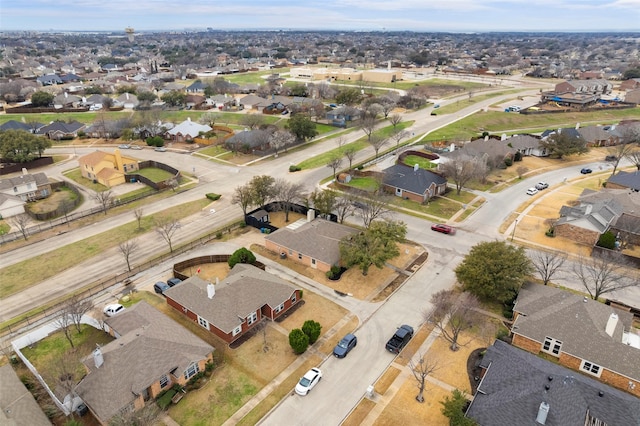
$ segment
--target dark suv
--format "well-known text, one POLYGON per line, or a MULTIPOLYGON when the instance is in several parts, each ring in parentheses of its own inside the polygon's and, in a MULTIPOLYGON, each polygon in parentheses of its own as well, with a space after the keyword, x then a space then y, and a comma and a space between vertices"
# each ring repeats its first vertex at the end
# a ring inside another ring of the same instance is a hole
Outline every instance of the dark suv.
POLYGON ((171 278, 167 280, 167 285, 168 283, 169 287, 173 287, 176 285, 181 283, 182 281, 181 279, 177 278, 171 278))
POLYGON ((164 292, 165 291, 169 289, 171 287, 166 283, 161 281, 154 283, 154 289, 155 293, 159 294, 163 294, 164 292))
POLYGON ((403 349, 413 336, 414 331, 412 327, 405 324, 400 327, 386 344, 386 349, 391 352, 397 354, 403 349))

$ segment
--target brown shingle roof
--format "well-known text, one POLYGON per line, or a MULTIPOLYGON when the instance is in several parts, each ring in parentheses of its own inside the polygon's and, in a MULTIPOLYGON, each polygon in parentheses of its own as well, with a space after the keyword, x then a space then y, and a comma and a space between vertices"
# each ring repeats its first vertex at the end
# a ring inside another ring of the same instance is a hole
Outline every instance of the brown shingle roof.
POLYGON ((44 426, 51 425, 51 423, 43 412, 34 398, 21 381, 13 370, 10 365, 0 366, 0 425, 15 426, 23 425, 34 426, 44 426))
POLYGON ((113 161, 109 157, 113 157, 113 155, 99 150, 96 151, 81 157, 78 160, 80 164, 86 164, 90 166, 94 166, 98 164, 102 161, 113 161))

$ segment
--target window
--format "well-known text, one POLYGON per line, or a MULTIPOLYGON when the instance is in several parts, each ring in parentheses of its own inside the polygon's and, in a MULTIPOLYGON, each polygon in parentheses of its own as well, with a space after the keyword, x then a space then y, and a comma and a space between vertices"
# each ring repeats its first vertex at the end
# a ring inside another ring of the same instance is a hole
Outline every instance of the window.
POLYGON ((549 337, 545 337, 545 340, 542 349, 542 351, 549 353, 556 356, 559 356, 561 350, 562 344, 563 343, 555 339, 549 337))
POLYGON ((581 365, 581 370, 593 375, 598 376, 599 378, 601 371, 601 366, 598 365, 588 361, 583 361, 581 365))
POLYGON ((160 383, 161 389, 163 389, 169 384, 169 380, 168 376, 164 375, 160 378, 160 383))
POLYGON ((189 379, 199 372, 199 368, 198 363, 192 363, 185 371, 184 376, 187 381, 189 379))
POLYGON ((257 316, 256 312, 254 312, 248 316, 247 319, 247 324, 250 325, 257 321, 257 316))
POLYGON ((298 253, 298 259, 301 260, 302 260, 302 254, 300 253, 298 253))
POLYGON ((291 302, 294 303, 296 302, 296 293, 294 293, 291 297, 291 302))
POLYGON ((282 311, 284 308, 284 303, 283 303, 279 305, 274 309, 274 313, 278 313, 282 311))
POLYGON ((199 325, 206 329, 209 329, 209 324, 207 320, 198 316, 198 321, 199 325))
POLYGON ((315 266, 316 264, 316 259, 311 258, 313 259, 311 259, 311 264, 315 266))
POLYGON ((235 336, 239 334, 242 330, 242 326, 240 325, 236 327, 232 332, 232 336, 235 336))

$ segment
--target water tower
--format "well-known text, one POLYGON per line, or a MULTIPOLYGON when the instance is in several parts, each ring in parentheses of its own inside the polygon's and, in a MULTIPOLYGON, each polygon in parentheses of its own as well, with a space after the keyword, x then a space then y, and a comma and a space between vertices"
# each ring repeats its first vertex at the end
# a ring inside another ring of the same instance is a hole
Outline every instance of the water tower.
POLYGON ((125 32, 130 43, 134 41, 134 28, 130 27, 126 27, 128 28, 125 28, 125 32))

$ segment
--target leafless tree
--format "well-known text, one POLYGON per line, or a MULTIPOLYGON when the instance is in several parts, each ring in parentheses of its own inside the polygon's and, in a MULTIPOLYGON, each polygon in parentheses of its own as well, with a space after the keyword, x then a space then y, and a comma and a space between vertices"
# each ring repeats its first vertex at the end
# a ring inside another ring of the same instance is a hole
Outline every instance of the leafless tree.
POLYGON ((375 117, 376 116, 366 115, 361 119, 360 127, 367 136, 368 140, 367 138, 368 142, 371 138, 377 124, 377 121, 375 117))
POLYGON ((379 151, 387 142, 386 138, 379 134, 376 133, 371 135, 370 136, 368 140, 369 144, 374 148, 376 158, 378 157, 379 151))
POLYGON ((47 369, 42 372, 44 380, 49 384, 54 386, 55 393, 59 395, 74 395, 74 391, 77 384, 81 378, 79 372, 84 370, 80 368, 81 364, 81 355, 75 350, 68 351, 53 362, 49 364, 47 369))
POLYGON ((77 332, 81 334, 81 320, 83 315, 90 311, 93 307, 93 303, 91 299, 81 299, 78 295, 74 295, 65 302, 67 308, 67 312, 75 326, 77 332))
POLYGON ((369 228, 372 222, 377 219, 383 218, 388 215, 390 211, 388 207, 389 201, 389 197, 382 193, 375 193, 367 196, 358 198, 356 202, 360 207, 361 214, 365 228, 369 228))
POLYGON ((396 143, 396 151, 399 147, 399 145, 402 139, 406 138, 408 136, 408 132, 404 130, 398 129, 394 129, 391 135, 391 137, 396 143))
POLYGON ((627 154, 625 158, 635 166, 636 166, 637 170, 640 171, 640 149, 635 149, 633 150, 632 150, 627 154))
POLYGON ((346 141, 344 137, 345 136, 339 136, 335 141, 338 148, 342 148, 344 145, 346 141))
POLYGON ((277 130, 271 134, 269 138, 269 142, 270 146, 274 149, 276 158, 278 155, 279 151, 291 145, 295 142, 296 138, 292 133, 286 130, 277 130))
POLYGON ((16 227, 21 233, 25 241, 28 239, 28 235, 27 228, 31 220, 29 215, 25 213, 21 213, 10 218, 10 222, 12 226, 16 227))
POLYGON ((152 426, 157 424, 160 413, 160 410, 157 404, 151 403, 138 410, 134 410, 119 414, 112 418, 109 422, 109 426, 152 426))
POLYGON ((108 210, 112 205, 114 201, 113 194, 111 190, 107 190, 103 191, 99 191, 94 193, 92 197, 102 208, 104 214, 106 215, 108 210))
POLYGON ((447 161, 440 164, 438 169, 442 172, 455 183, 457 195, 459 195, 463 187, 471 180, 479 175, 479 162, 473 157, 463 155, 456 158, 452 158, 447 161))
POLYGON ((58 312, 54 320, 54 325, 60 329, 70 344, 71 348, 75 348, 71 333, 71 326, 73 325, 73 321, 69 305, 65 303, 58 312))
POLYGON ((336 92, 328 83, 324 82, 321 82, 315 85, 319 97, 322 99, 327 99, 335 97, 336 92))
POLYGON ((561 269, 567 258, 567 254, 565 252, 553 251, 532 251, 530 254, 530 258, 535 269, 538 273, 542 280, 544 285, 548 284, 556 273, 561 269))
POLYGON ((336 199, 335 206, 334 204, 334 209, 338 218, 339 223, 343 223, 348 217, 353 216, 355 211, 355 207, 352 199, 348 196, 344 196, 336 199))
POLYGON ((618 253, 603 253, 595 257, 581 257, 574 263, 573 272, 592 299, 596 300, 602 295, 630 287, 635 287, 640 286, 638 282, 630 277, 625 275, 625 267, 624 260, 618 253))
POLYGON ((328 163, 327 162, 327 167, 331 168, 333 172, 333 177, 335 180, 336 176, 336 171, 341 167, 343 159, 342 158, 339 154, 334 154, 330 159, 328 163))
POLYGON ((253 204, 253 192, 251 187, 247 182, 247 184, 239 186, 235 188, 232 197, 232 204, 239 204, 243 211, 243 213, 246 217, 249 207, 253 204))
POLYGON ((622 131, 622 134, 618 144, 609 148, 608 151, 614 158, 612 176, 616 173, 618 167, 621 160, 625 158, 637 148, 637 143, 640 142, 638 134, 630 126, 625 126, 622 131))
POLYGON ((167 181, 167 185, 171 188, 173 192, 175 192, 179 185, 178 179, 174 177, 168 180, 167 181))
POLYGON ((171 253, 173 251, 172 240, 176 232, 180 228, 180 224, 178 220, 170 218, 164 219, 156 219, 155 224, 155 230, 168 245, 171 253))
POLYGON ((526 166, 518 166, 516 169, 517 174, 519 179, 522 179, 522 176, 526 174, 529 170, 526 166))
POLYGON ((65 217, 65 222, 66 222, 68 226, 70 226, 70 222, 68 216, 68 214, 72 211, 74 207, 74 203, 71 199, 66 199, 61 202, 60 207, 65 217))
POLYGON ((391 114, 393 115, 389 116, 389 121, 393 126, 394 130, 396 129, 397 125, 401 123, 402 122, 402 118, 401 115, 397 114, 391 114))
POLYGON ((431 312, 427 315, 427 319, 433 322, 435 326, 440 332, 442 337, 451 343, 450 348, 453 351, 457 351, 460 345, 458 342, 459 336, 462 331, 469 329, 477 322, 478 315, 475 309, 479 307, 479 302, 476 296, 466 292, 461 294, 456 293, 454 290, 442 290, 432 295, 431 301, 433 308, 431 312))
POLYGON ((351 170, 353 161, 355 158, 358 151, 357 150, 354 146, 346 146, 344 150, 343 149, 343 153, 348 160, 349 162, 349 170, 351 170))
POLYGON ((242 125, 252 130, 258 127, 262 124, 263 124, 263 120, 261 116, 257 114, 252 114, 248 113, 243 116, 243 117, 241 121, 242 125))
POLYGON ((205 124, 212 128, 213 128, 215 124, 220 118, 220 114, 215 112, 210 111, 205 113, 200 117, 199 122, 203 124, 205 124))
POLYGON ((425 355, 419 352, 418 360, 415 362, 412 358, 409 362, 409 366, 413 375, 417 382, 417 386, 419 390, 415 400, 423 404, 424 400, 423 392, 424 394, 425 384, 426 378, 438 368, 437 363, 425 359, 425 355))
POLYGON ((378 98, 378 105, 380 105, 381 111, 385 119, 386 119, 396 106, 396 102, 392 99, 386 96, 382 96, 378 98))
POLYGON ((285 222, 289 222, 289 212, 294 203, 305 198, 304 191, 304 185, 301 183, 294 183, 282 178, 276 180, 274 185, 275 191, 275 196, 285 213, 285 222))
POLYGON ((139 230, 142 228, 141 225, 141 221, 143 217, 143 208, 139 207, 133 210, 138 227, 137 229, 139 230))
POLYGON ((139 246, 138 242, 134 239, 130 240, 127 240, 119 244, 119 249, 122 254, 127 265, 128 271, 131 272, 130 258, 134 252, 138 250, 139 246))

